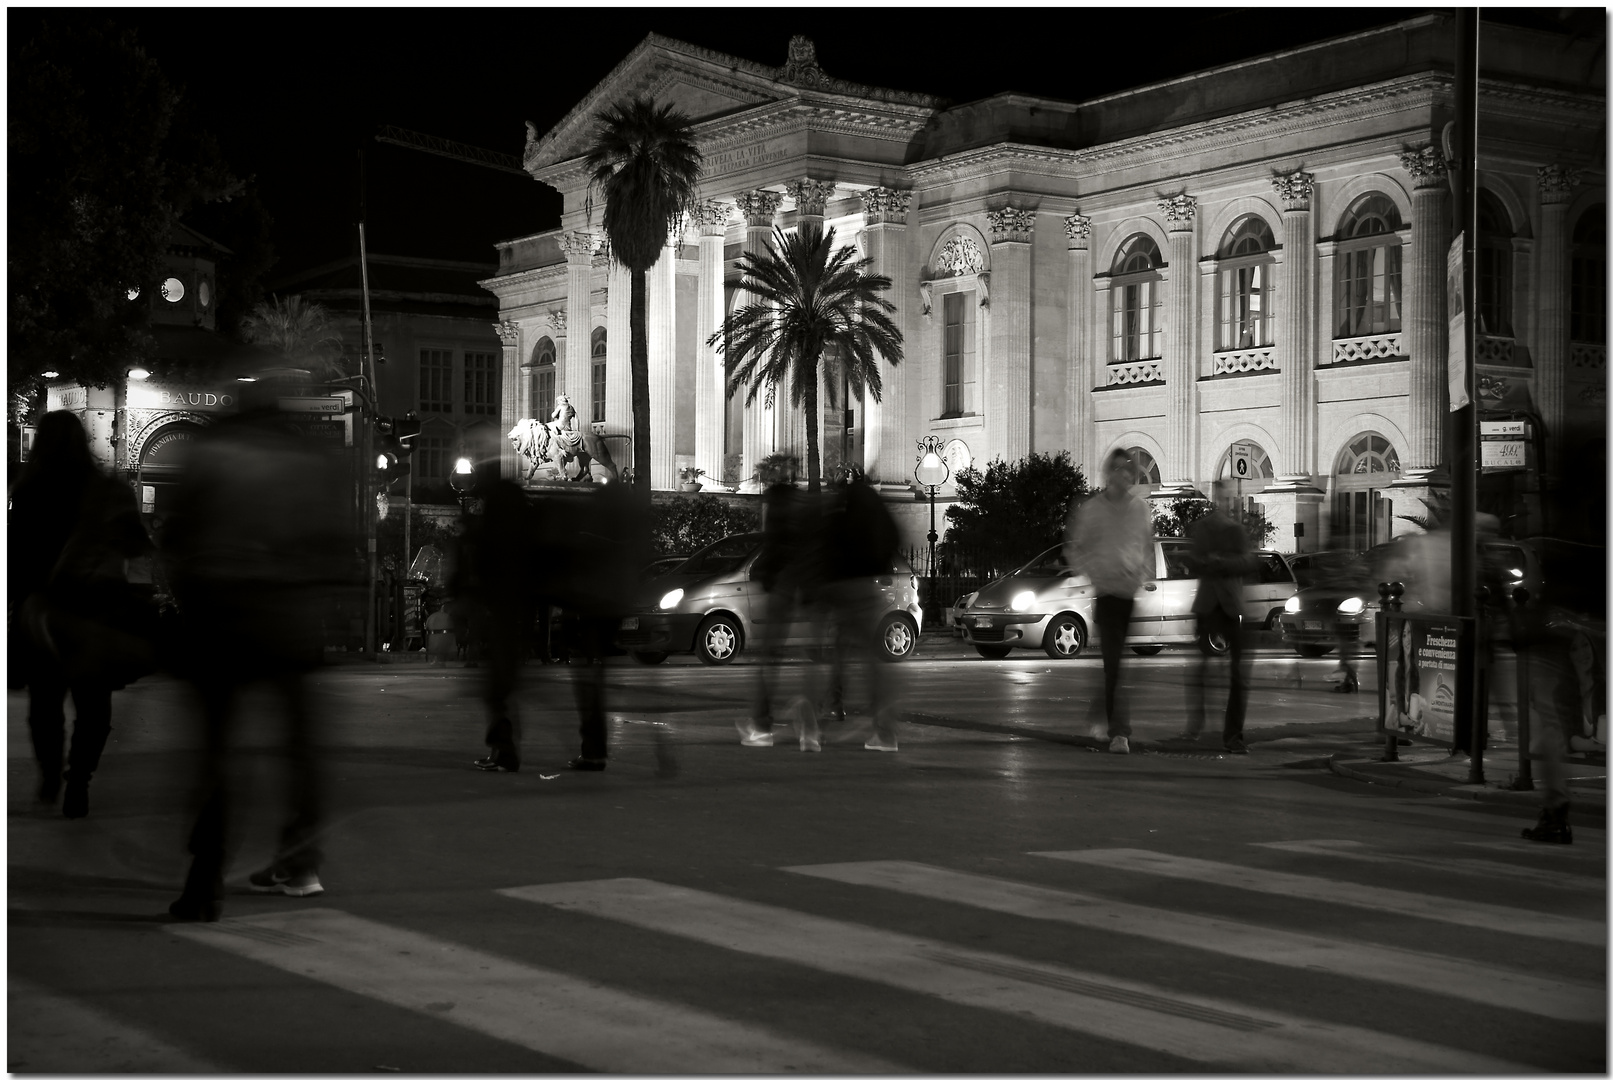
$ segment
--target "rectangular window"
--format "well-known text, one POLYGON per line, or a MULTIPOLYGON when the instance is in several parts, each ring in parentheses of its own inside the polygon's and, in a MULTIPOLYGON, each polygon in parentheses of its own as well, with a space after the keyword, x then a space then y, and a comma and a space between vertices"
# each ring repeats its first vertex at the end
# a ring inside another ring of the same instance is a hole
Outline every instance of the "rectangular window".
POLYGON ((1268 281, 1268 267, 1264 264, 1223 269, 1220 273, 1220 311, 1218 349, 1229 350, 1263 347, 1273 344, 1274 311, 1268 281))
POLYGON ((1592 344, 1604 344, 1606 340, 1606 295, 1607 285, 1605 261, 1601 258, 1575 254, 1571 268, 1570 334, 1571 341, 1592 344))
POLYGON ((943 418, 978 413, 974 295, 972 291, 950 293, 943 297, 944 328, 943 349, 943 418))
POLYGON ((1399 245, 1383 245, 1344 253, 1341 259, 1338 300, 1340 314, 1338 336, 1346 338, 1398 332, 1401 328, 1401 253, 1399 245))
POLYGON ((1156 282, 1151 279, 1128 283, 1114 288, 1113 328, 1114 334, 1113 362, 1128 363, 1143 359, 1153 359, 1161 356, 1162 338, 1162 327, 1155 311, 1156 293, 1156 282))
POLYGON ((423 435, 417 437, 412 471, 417 483, 424 482, 441 483, 447 480, 450 464, 448 460, 449 450, 449 439, 444 436, 423 435))
POLYGON ((552 414, 555 406, 555 385, 556 375, 554 366, 546 366, 535 369, 533 381, 533 417, 541 421, 547 421, 552 414))
POLYGON ((1509 337, 1513 334, 1510 322, 1511 298, 1510 250, 1483 246, 1476 251, 1475 284, 1475 316, 1477 320, 1477 332, 1509 337))
POLYGON ((423 349, 420 353, 419 374, 420 412, 452 413, 453 409, 451 376, 452 372, 452 352, 448 350, 423 349))
POLYGON ((591 376, 591 421, 597 423, 604 423, 606 416, 606 386, 607 366, 605 362, 596 360, 592 365, 591 376))
POLYGON ((493 415, 497 414, 496 358, 494 353, 484 352, 465 352, 464 392, 465 412, 470 414, 493 415))

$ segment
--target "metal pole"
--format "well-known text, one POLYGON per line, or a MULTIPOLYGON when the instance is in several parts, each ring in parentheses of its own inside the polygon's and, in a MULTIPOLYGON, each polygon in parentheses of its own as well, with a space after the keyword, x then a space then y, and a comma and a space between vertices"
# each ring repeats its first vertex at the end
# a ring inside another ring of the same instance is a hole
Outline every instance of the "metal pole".
MULTIPOLYGON (((1477 465, 1475 449, 1477 408, 1474 373, 1475 324, 1474 313, 1474 290, 1477 177, 1477 86, 1479 31, 1477 8, 1458 8, 1456 15, 1456 124, 1460 197, 1455 208, 1456 225, 1463 238, 1462 293, 1463 297, 1464 353, 1460 360, 1468 405, 1453 412, 1451 427, 1452 526, 1451 531, 1451 593, 1455 616, 1477 619, 1475 526, 1477 465)), ((1482 695, 1476 652, 1479 643, 1476 623, 1472 630, 1474 657, 1466 676, 1468 684, 1470 755, 1469 783, 1483 783, 1482 753, 1487 732, 1481 709, 1482 695)))
POLYGON ((1529 791, 1536 790, 1532 776, 1530 694, 1529 648, 1523 609, 1529 598, 1528 591, 1522 587, 1514 589, 1512 597, 1517 607, 1512 619, 1512 640, 1515 657, 1515 690, 1517 702, 1517 727, 1519 769, 1512 790, 1529 791))
POLYGON ((929 598, 933 616, 935 605, 935 547, 938 537, 935 525, 935 497, 937 488, 929 485, 930 519, 930 525, 927 537, 929 548, 929 598))

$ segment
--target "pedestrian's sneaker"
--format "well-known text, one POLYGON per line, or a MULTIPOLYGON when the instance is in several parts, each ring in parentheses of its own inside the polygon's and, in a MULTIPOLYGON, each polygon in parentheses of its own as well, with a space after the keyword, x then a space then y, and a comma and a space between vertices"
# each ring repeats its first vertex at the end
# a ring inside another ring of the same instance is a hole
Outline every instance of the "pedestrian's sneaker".
POLYGON ((1228 753, 1238 755, 1246 755, 1249 751, 1242 739, 1234 739, 1224 743, 1224 750, 1228 753))
POLYGON ((251 875, 248 880, 252 891, 262 893, 278 893, 295 897, 314 895, 325 891, 316 873, 309 871, 289 872, 272 866, 251 875))
POLYGON ((758 728, 753 721, 748 718, 742 718, 734 723, 739 733, 741 745, 747 747, 771 747, 773 743, 773 734, 770 730, 764 731, 758 728))
POLYGON ((519 759, 509 754, 490 753, 484 757, 473 762, 473 766, 484 771, 518 772, 519 768, 519 759))
POLYGON ((894 737, 887 741, 876 735, 864 743, 864 749, 882 752, 897 752, 898 748, 897 743, 894 737))
POLYGON ((1109 753, 1122 754, 1129 754, 1130 750, 1128 737, 1118 735, 1111 738, 1108 748, 1109 753))
POLYGON ((1536 827, 1523 829, 1521 834, 1524 839, 1544 843, 1572 844, 1572 833, 1567 821, 1568 805, 1564 805, 1558 808, 1542 810, 1536 827))

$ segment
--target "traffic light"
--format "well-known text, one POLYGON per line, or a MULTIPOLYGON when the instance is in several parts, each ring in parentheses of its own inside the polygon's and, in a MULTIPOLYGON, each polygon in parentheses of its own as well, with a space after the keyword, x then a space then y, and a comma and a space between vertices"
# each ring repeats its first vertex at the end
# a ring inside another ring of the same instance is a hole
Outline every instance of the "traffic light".
MULTIPOLYGON (((398 430, 399 424, 406 424, 411 421, 397 421, 390 417, 378 416, 375 420, 376 451, 375 464, 378 481, 385 488, 409 475, 410 471, 409 449, 401 439, 398 430)), ((413 421, 417 434, 419 421, 413 421)))

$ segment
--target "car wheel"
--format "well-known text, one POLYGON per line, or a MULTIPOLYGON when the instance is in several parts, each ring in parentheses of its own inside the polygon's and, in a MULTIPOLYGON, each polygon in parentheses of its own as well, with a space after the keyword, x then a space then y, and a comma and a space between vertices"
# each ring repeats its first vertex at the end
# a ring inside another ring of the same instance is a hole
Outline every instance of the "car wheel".
POLYGON ((1294 646, 1297 653, 1303 657, 1314 658, 1323 656, 1332 651, 1333 646, 1312 644, 1300 644, 1294 646))
POLYGON ((1269 615, 1265 623, 1264 629, 1269 632, 1280 632, 1281 628, 1281 610, 1273 610, 1269 615))
POLYGON ((1005 646, 998 646, 978 645, 975 646, 977 652, 984 658, 989 659, 1002 659, 1007 657, 1011 651, 1011 647, 1005 646))
POLYGON ((1051 621, 1045 633, 1043 645, 1045 652, 1054 659, 1071 659, 1080 655, 1086 644, 1086 632, 1080 620, 1069 614, 1058 615, 1051 621))
POLYGON ((634 652, 633 657, 640 663, 648 665, 656 665, 662 663, 667 659, 669 654, 663 651, 658 651, 654 652, 634 652))
POLYGON ((917 635, 911 622, 905 617, 899 614, 891 614, 884 619, 879 628, 879 658, 887 662, 897 662, 908 658, 914 654, 917 642, 917 635))
POLYGON ((1229 651, 1229 642, 1224 632, 1216 631, 1209 634, 1200 636, 1198 643, 1201 650, 1208 655, 1223 655, 1229 651))
POLYGON ((742 633, 738 621, 726 615, 715 615, 706 619, 698 628, 695 639, 695 651, 701 662, 712 665, 723 665, 731 663, 742 647, 742 633))
POLYGON ((1133 646, 1132 651, 1138 655, 1143 656, 1151 656, 1159 653, 1163 650, 1163 645, 1153 645, 1133 646))

